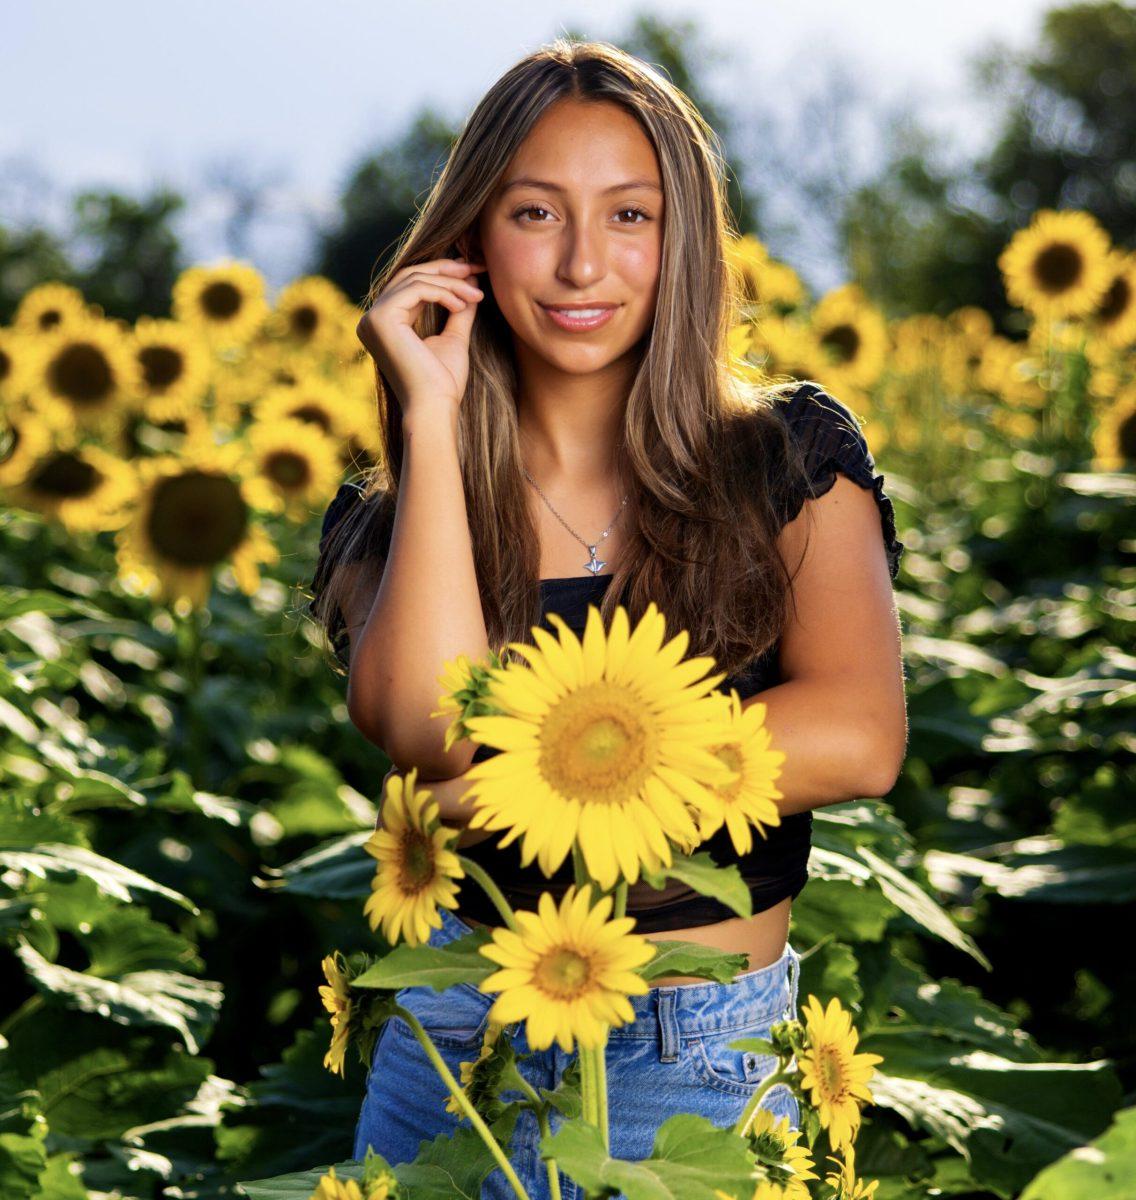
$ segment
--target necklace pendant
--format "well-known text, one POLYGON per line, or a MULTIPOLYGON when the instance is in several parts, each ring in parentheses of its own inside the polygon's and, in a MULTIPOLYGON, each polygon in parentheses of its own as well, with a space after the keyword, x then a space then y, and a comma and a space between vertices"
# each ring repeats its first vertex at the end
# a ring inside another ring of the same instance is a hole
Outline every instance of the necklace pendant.
POLYGON ((596 556, 596 546, 591 544, 588 548, 591 556, 591 561, 583 565, 585 568, 595 575, 606 565, 606 561, 598 560, 596 556))

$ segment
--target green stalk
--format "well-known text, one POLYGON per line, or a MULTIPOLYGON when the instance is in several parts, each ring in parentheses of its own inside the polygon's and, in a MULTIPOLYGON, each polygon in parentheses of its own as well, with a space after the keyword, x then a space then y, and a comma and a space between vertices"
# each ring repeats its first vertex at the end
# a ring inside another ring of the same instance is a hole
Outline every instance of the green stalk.
MULTIPOLYGON (((521 1074, 518 1068, 516 1072, 519 1089, 527 1098, 537 1119, 542 1137, 551 1137, 551 1131, 548 1115, 549 1106, 521 1074)), ((554 1200, 561 1200, 562 1196, 560 1187, 558 1170, 554 1158, 546 1159, 548 1171, 550 1194, 554 1200)))
POLYGON ((605 1151, 610 1152, 610 1144, 608 1110, 608 1098, 606 1076, 606 1052, 607 1030, 605 1026, 604 1042, 592 1051, 594 1058, 597 1082, 598 1118, 597 1122, 601 1131, 605 1151))
POLYGON ((572 848, 572 856, 574 872, 574 881, 577 889, 582 888, 584 884, 588 882, 588 876, 582 853, 578 843, 574 841, 572 848))
POLYGON ((626 908, 628 885, 626 878, 621 878, 616 886, 613 913, 613 919, 617 919, 626 915, 626 908))
POLYGON ((762 1097, 775 1083, 791 1079, 791 1074, 782 1070, 777 1070, 765 1079, 750 1098, 734 1127, 734 1132, 742 1136, 746 1136, 754 1118, 762 1097))
POLYGON ((486 871, 477 863, 459 853, 458 858, 467 875, 480 885, 497 909, 508 928, 515 932, 519 932, 515 914, 505 897, 486 871))
POLYGON ((393 1012, 406 1021, 448 1089, 466 1116, 482 1138, 508 1180, 519 1200, 531 1200, 500 1145, 444 1062, 429 1036, 414 1014, 400 1005, 394 1005, 393 1012))

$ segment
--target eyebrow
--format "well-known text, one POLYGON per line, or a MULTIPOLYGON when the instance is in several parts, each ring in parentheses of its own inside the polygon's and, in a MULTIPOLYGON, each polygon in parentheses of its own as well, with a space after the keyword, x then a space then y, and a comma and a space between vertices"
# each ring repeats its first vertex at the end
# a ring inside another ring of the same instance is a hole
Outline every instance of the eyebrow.
MULTIPOLYGON (((550 181, 542 180, 527 176, 522 176, 512 179, 501 187, 501 195, 516 187, 524 186, 562 192, 566 190, 563 186, 550 181)), ((637 178, 618 183, 604 189, 601 194, 609 194, 621 191, 635 189, 650 189, 662 193, 661 187, 651 180, 643 178, 637 178)))

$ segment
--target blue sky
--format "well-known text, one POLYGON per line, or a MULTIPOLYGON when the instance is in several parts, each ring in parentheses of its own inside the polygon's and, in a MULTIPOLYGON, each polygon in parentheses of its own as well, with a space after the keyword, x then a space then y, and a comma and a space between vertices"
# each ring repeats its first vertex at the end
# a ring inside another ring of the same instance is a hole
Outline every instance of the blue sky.
MULTIPOLYGON (((4 5, 5 64, 0 87, 0 221, 35 219, 63 229, 63 201, 74 187, 112 185, 134 192, 161 180, 189 194, 192 207, 179 228, 197 258, 223 253, 228 199, 210 182, 222 171, 269 184, 270 210, 258 220, 251 257, 275 285, 298 270, 311 228, 331 215, 336 193, 356 159, 398 132, 427 101, 459 123, 485 88, 517 58, 568 28, 617 41, 640 11, 698 24, 704 48, 727 59, 703 75, 717 101, 740 118, 759 107, 792 118, 795 79, 807 85, 837 62, 879 105, 909 105, 959 147, 980 141, 987 125, 964 68, 968 54, 994 40, 1018 47, 1033 44, 1048 5, 1035 0, 956 0, 948 5, 879 0, 797 0, 787 4, 719 0, 704 8, 662 1, 645 8, 588 2, 569 4, 435 0, 425 5, 329 0, 319 5, 291 0, 201 0, 181 5, 115 0, 90 5, 62 0, 36 0, 35 4, 4 5)), ((793 264, 817 278, 835 267, 820 252, 814 264, 793 264)))

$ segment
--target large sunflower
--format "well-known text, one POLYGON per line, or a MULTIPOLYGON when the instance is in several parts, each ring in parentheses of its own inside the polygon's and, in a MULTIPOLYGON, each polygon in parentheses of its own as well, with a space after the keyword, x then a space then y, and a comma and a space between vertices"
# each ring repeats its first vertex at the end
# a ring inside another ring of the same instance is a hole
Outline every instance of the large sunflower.
POLYGON ((385 939, 393 944, 401 937, 411 946, 428 941, 431 929, 441 927, 440 907, 457 908, 458 880, 466 875, 457 855, 449 844, 460 836, 460 830, 440 824, 437 804, 427 789, 416 790, 417 768, 413 768, 404 776, 395 774, 387 780, 380 825, 363 847, 378 863, 364 910, 373 931, 381 926, 385 939))
POLYGON ((1110 284, 1110 242, 1108 234, 1088 212, 1042 209, 1037 212, 1029 226, 1016 232, 998 258, 1008 299, 1043 320, 1088 316, 1097 308, 1110 284))
POLYGON ((826 1009, 814 995, 810 994, 802 1010, 806 1031, 806 1046, 797 1056, 802 1090, 811 1092, 811 1104, 817 1109, 821 1125, 828 1130, 831 1145, 835 1149, 855 1140, 860 1124, 862 1104, 873 1100, 868 1084, 877 1063, 884 1061, 881 1055, 855 1052, 859 1034, 851 1025, 851 1016, 834 996, 830 1000, 826 1009))
POLYGON ((654 957, 656 950, 649 938, 631 932, 636 919, 626 916, 608 921, 613 899, 605 895, 592 907, 592 884, 579 888, 568 886, 557 909, 550 892, 540 894, 537 913, 520 909, 515 913, 520 932, 499 928, 493 931, 493 942, 480 947, 480 953, 502 967, 480 982, 480 991, 500 993, 490 1009, 489 1019, 505 1025, 525 1018, 528 1044, 535 1050, 548 1048, 554 1039, 569 1054, 577 1042, 584 1048, 602 1046, 608 1028, 635 1020, 628 996, 648 993, 649 985, 634 971, 654 957))
POLYGON ((775 800, 784 795, 774 784, 786 756, 783 752, 771 748, 771 734, 765 723, 766 703, 756 701, 744 707, 736 690, 730 689, 730 718, 733 738, 714 750, 731 770, 738 773, 738 779, 715 790, 716 805, 703 810, 698 832, 701 840, 706 840, 725 823, 737 855, 748 855, 752 849, 754 827, 766 839, 765 827, 781 824, 781 814, 775 800))
POLYGON ((333 955, 327 955, 322 960, 320 965, 328 984, 319 986, 318 991, 325 1008, 331 1014, 332 1038, 329 1048, 323 1059, 323 1066, 332 1072, 344 1077, 345 1053, 349 1037, 349 1028, 352 1011, 352 1003, 348 978, 333 955))
MULTIPOLYGON (((788 1116, 776 1117, 768 1109, 758 1108, 755 1114, 747 1135, 765 1172, 765 1177, 758 1182, 749 1200, 810 1200, 811 1195, 806 1181, 819 1178, 812 1169, 815 1165, 807 1146, 797 1144, 802 1135, 800 1129, 791 1129, 788 1116)), ((721 1200, 735 1199, 717 1188, 714 1194, 721 1200)))
POLYGON ((637 882, 642 866, 653 872, 672 862, 671 840, 685 846, 698 841, 694 815, 717 804, 713 791, 737 777, 711 749, 731 740, 727 698, 714 690, 725 674, 705 675, 715 662, 708 656, 681 661, 690 640, 684 629, 662 647, 666 620, 652 601, 633 633, 625 607, 618 606, 606 637, 598 608, 590 604, 582 643, 557 613, 548 614, 559 631, 559 641, 537 625, 531 629, 537 645, 510 643, 528 664, 511 663, 491 674, 487 697, 501 715, 471 716, 465 721, 474 739, 503 753, 471 767, 464 776, 470 785, 463 798, 475 806, 469 826, 508 830, 501 847, 522 836, 522 866, 536 858, 546 875, 552 876, 577 841, 591 876, 607 890, 621 877, 637 882))

